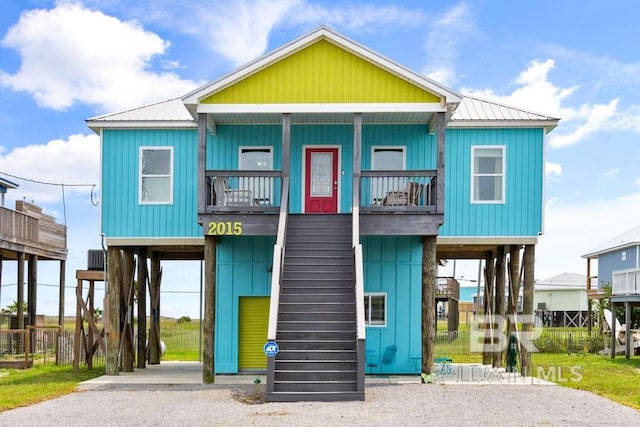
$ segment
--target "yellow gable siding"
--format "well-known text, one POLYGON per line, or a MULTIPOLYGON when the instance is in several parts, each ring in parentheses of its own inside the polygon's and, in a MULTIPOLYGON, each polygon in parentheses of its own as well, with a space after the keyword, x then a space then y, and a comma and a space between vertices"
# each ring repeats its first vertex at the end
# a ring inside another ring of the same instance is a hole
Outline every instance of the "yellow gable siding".
POLYGON ((440 102, 438 97, 325 40, 321 40, 204 99, 201 103, 230 104, 268 104, 291 103, 382 103, 419 102, 423 103, 440 102))

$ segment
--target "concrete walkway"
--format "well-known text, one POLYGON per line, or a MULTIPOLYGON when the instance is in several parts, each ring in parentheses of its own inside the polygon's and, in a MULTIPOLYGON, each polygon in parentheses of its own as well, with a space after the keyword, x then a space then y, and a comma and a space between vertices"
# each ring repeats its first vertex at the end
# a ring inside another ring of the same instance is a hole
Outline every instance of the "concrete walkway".
MULTIPOLYGON (((197 362, 162 361, 160 365, 149 365, 144 369, 137 369, 132 373, 123 372, 116 376, 102 376, 79 384, 79 390, 89 390, 108 385, 159 384, 169 385, 188 384, 202 384, 202 364, 197 362)), ((494 384, 517 385, 557 385, 539 378, 525 378, 516 373, 508 373, 503 370, 496 370, 490 367, 474 364, 458 364, 440 365, 436 364, 435 368, 436 374, 432 376, 433 382, 439 384, 466 384, 471 385, 494 384)), ((262 374, 257 374, 241 373, 243 374, 215 375, 215 384, 228 385, 254 384, 257 378, 261 384, 266 384, 266 376, 262 374)), ((378 384, 409 384, 422 382, 419 375, 366 375, 365 385, 378 384)))

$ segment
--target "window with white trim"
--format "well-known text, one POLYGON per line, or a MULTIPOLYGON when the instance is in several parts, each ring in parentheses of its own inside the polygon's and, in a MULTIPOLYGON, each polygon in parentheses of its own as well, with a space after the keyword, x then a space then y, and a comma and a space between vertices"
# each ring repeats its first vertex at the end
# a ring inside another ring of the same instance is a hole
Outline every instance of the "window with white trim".
POLYGON ((372 146, 372 153, 371 170, 405 170, 405 146, 372 146))
POLYGON ((364 296, 365 318, 365 325, 370 326, 386 326, 386 301, 387 293, 365 293, 364 296))
POLYGON ((472 146, 471 177, 471 203, 504 203, 505 199, 505 146, 472 146))
POLYGON ((139 156, 139 204, 172 204, 173 200, 173 147, 140 147, 139 156))

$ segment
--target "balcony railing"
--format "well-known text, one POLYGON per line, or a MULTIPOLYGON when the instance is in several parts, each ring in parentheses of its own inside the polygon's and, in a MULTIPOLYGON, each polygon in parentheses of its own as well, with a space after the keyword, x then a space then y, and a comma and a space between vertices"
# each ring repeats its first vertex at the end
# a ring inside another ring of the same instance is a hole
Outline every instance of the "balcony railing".
POLYGON ((267 212, 274 213, 279 211, 280 200, 282 189, 282 171, 251 171, 209 170, 205 172, 206 192, 206 212, 248 212, 263 213, 267 212))
POLYGON ((400 213, 404 212, 419 213, 433 213, 437 212, 436 174, 436 170, 413 170, 387 171, 362 171, 360 186, 360 204, 362 213, 400 213))
POLYGON ((435 293, 437 297, 443 297, 450 298, 459 299, 459 290, 460 286, 458 281, 452 277, 438 277, 437 279, 435 293))
POLYGON ((23 244, 29 242, 39 242, 39 230, 38 219, 32 216, 10 209, 4 207, 0 207, 0 235, 5 240, 10 240, 16 243, 23 244))
MULTIPOLYGON (((419 214, 438 213, 436 182, 436 170, 406 170, 398 171, 386 170, 384 171, 362 171, 360 182, 353 185, 360 185, 359 205, 361 214, 379 214, 396 213, 419 214)), ((278 213, 282 187, 282 171, 207 170, 205 174, 205 213, 229 213, 233 212, 254 213, 278 213)))
POLYGON ((621 295, 640 295, 640 269, 636 268, 637 269, 631 269, 614 272, 612 276, 612 295, 616 296, 621 295))

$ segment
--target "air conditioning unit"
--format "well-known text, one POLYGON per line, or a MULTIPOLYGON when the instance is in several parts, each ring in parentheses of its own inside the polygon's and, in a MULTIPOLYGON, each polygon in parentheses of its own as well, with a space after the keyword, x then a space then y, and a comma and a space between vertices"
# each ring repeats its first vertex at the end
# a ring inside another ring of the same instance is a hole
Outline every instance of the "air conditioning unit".
POLYGON ((88 250, 88 270, 104 270, 105 261, 104 250, 88 250))

